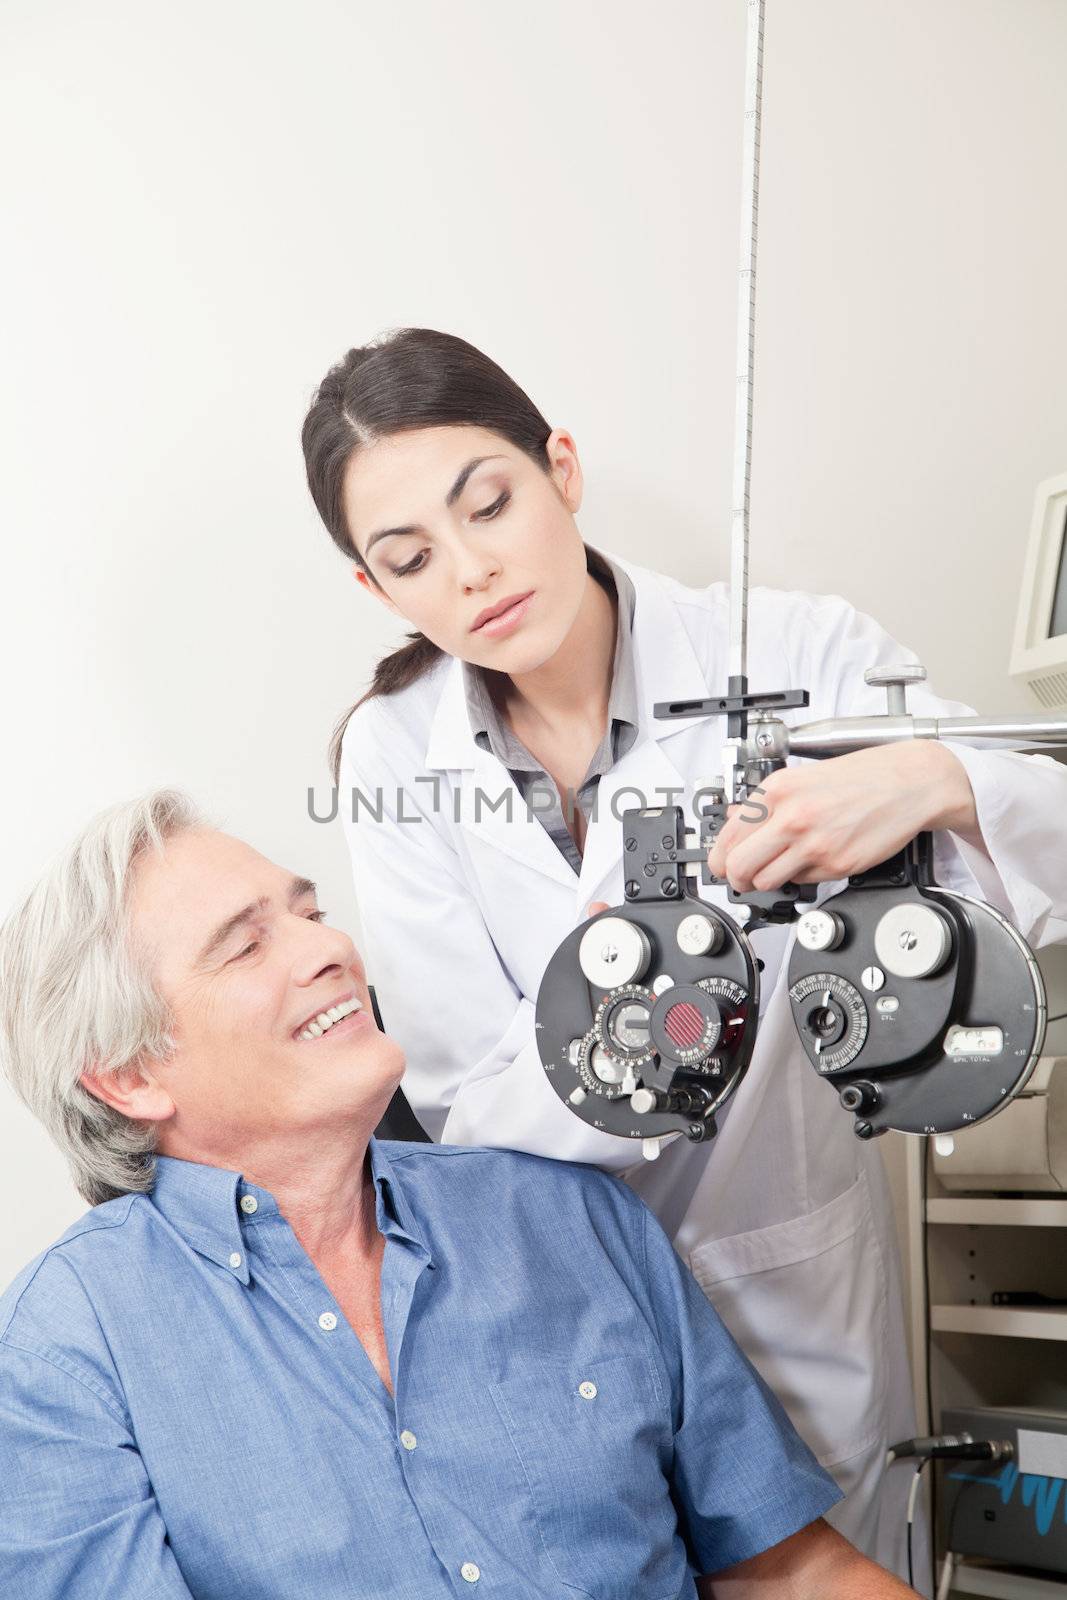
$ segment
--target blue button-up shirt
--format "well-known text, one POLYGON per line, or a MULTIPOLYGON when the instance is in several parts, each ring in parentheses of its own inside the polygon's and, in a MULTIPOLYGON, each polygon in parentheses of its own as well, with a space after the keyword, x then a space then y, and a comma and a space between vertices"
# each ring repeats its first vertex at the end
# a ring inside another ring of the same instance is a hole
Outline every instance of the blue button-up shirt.
POLYGON ((765 1550, 813 1520, 839 1497, 635 1194, 607 1174, 512 1152, 371 1142, 378 1225, 386 1239, 380 1292, 395 1400, 270 1194, 231 1171, 160 1157, 152 1195, 128 1195, 95 1207, 18 1277, 0 1300, 0 1593, 14 1600, 337 1600, 431 1600, 476 1595, 508 1600, 680 1600, 694 1595, 693 1572, 713 1572, 765 1550))

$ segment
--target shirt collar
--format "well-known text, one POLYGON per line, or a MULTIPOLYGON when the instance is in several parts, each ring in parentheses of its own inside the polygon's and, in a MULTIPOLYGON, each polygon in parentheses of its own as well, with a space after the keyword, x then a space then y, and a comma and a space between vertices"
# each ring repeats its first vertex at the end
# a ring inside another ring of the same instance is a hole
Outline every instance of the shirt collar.
MULTIPOLYGON (((173 1157, 157 1156, 151 1203, 196 1251, 225 1269, 247 1286, 250 1280, 242 1224, 248 1214, 260 1218, 280 1210, 271 1192, 246 1181, 239 1172, 173 1157), (248 1195, 257 1202, 250 1213, 243 1213, 241 1202, 248 1195)), ((430 1256, 429 1247, 396 1175, 396 1168, 374 1137, 369 1142, 372 1179, 376 1187, 376 1224, 384 1236, 407 1240, 419 1246, 430 1256)))
MULTIPOLYGON (((636 601, 634 585, 625 571, 607 556, 586 544, 588 571, 608 589, 613 585, 619 604, 608 713, 608 729, 616 722, 638 729, 639 711, 632 632, 636 601)), ((493 703, 484 669, 464 661, 462 672, 471 731, 475 740, 509 766, 515 766, 523 750, 501 719, 493 703)))
POLYGON ((373 1136, 369 1142, 372 1177, 376 1187, 376 1215, 379 1229, 387 1237, 397 1237, 420 1246, 433 1263, 425 1227, 417 1218, 399 1180, 397 1164, 389 1160, 383 1144, 373 1136))

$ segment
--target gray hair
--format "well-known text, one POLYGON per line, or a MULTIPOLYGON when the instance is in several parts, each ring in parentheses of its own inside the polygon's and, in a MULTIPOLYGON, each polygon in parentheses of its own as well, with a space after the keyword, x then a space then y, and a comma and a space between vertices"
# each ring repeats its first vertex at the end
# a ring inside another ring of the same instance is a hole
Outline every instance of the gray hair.
POLYGON ((51 866, 0 927, 0 1063, 17 1094, 48 1130, 68 1160, 77 1190, 91 1206, 126 1193, 150 1191, 154 1180, 156 1125, 128 1118, 89 1092, 78 1080, 89 1067, 116 1075, 146 1056, 166 1059, 174 1050, 171 1011, 155 989, 143 956, 130 946, 128 904, 136 863, 149 850, 161 851, 166 839, 177 833, 211 826, 182 791, 162 788, 98 814, 51 866))

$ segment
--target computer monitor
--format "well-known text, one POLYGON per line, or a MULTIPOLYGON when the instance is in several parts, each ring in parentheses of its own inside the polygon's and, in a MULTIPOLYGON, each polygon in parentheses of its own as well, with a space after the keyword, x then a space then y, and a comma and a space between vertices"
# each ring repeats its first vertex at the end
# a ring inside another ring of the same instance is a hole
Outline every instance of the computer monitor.
POLYGON ((1010 675, 1027 683, 1038 701, 1045 709, 1067 706, 1067 473, 1044 481, 1037 490, 1027 550, 1010 666, 1010 675))

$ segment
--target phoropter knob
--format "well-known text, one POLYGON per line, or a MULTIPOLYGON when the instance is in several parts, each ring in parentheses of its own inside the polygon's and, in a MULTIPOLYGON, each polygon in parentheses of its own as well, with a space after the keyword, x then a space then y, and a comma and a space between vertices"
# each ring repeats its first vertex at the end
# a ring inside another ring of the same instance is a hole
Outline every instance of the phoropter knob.
POLYGON ((887 690, 887 713, 894 716, 907 714, 906 699, 906 686, 924 681, 927 675, 924 667, 917 663, 903 663, 865 669, 864 680, 868 686, 883 686, 887 690))

